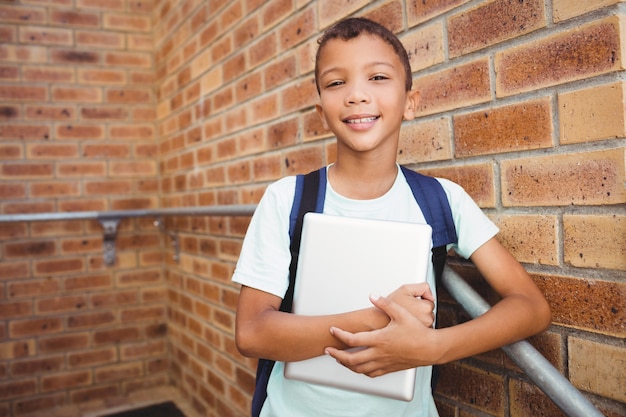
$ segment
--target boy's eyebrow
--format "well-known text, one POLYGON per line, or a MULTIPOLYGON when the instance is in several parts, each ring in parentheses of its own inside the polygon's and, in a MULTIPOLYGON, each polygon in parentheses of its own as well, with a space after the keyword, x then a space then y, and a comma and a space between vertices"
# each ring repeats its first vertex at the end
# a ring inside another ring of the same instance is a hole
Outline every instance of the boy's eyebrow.
MULTIPOLYGON (((395 70, 396 70, 396 67, 392 64, 388 62, 382 61, 376 61, 367 64, 366 67, 373 67, 381 65, 389 67, 395 70)), ((341 70, 343 68, 336 66, 327 69, 321 72, 320 71, 319 78, 323 78, 326 74, 341 70)))

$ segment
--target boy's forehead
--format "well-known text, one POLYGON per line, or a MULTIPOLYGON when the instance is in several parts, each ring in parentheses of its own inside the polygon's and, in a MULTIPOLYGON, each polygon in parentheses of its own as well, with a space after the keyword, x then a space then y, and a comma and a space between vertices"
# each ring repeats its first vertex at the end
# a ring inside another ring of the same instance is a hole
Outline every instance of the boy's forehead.
POLYGON ((341 53, 347 49, 352 49, 355 53, 359 53, 358 57, 369 58, 373 61, 383 62, 383 56, 371 53, 374 48, 378 54, 386 51, 394 60, 397 65, 399 60, 392 46, 379 37, 374 35, 366 34, 362 34, 358 36, 347 40, 339 38, 335 38, 331 39, 321 46, 319 57, 318 65, 322 64, 329 65, 333 63, 321 62, 331 54, 333 59, 344 58, 351 59, 354 58, 341 53))

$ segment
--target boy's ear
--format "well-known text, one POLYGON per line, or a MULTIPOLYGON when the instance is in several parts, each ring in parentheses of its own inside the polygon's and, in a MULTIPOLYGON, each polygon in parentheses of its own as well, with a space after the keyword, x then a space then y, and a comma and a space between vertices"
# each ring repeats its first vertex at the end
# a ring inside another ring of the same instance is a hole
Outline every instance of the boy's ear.
POLYGON ((317 113, 320 119, 325 130, 329 130, 329 127, 326 120, 324 115, 322 106, 320 104, 316 104, 315 107, 317 113))
POLYGON ((419 92, 413 90, 408 93, 407 98, 406 104, 403 116, 403 120, 412 120, 415 118, 415 114, 419 100, 419 92))

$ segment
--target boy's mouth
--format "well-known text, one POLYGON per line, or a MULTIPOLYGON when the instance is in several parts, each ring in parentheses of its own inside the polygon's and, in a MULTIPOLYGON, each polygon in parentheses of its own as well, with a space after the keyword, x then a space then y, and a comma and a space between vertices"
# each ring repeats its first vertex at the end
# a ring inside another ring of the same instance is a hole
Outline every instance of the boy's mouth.
POLYGON ((378 116, 372 116, 368 117, 354 118, 345 119, 344 122, 350 124, 362 124, 371 123, 378 119, 380 117, 378 116))

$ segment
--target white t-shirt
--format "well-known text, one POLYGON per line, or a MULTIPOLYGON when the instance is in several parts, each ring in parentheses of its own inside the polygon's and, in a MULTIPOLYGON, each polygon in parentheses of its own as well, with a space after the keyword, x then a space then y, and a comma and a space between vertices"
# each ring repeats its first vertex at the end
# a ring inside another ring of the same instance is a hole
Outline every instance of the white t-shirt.
MULTIPOLYGON (((432 367, 418 367, 415 395, 413 401, 406 402, 285 379, 283 375, 284 363, 276 362, 268 384, 268 395, 261 413, 261 417, 368 417, 432 417, 438 415, 433 401, 430 383, 432 367)), ((290 256, 289 219, 295 191, 295 177, 291 176, 277 181, 268 187, 253 216, 243 243, 242 249, 233 277, 234 282, 270 293, 282 298, 288 288, 290 256)), ((328 182, 323 213, 373 219, 425 223, 423 215, 403 174, 398 168, 398 174, 392 188, 381 197, 369 200, 356 200, 345 198, 334 191, 328 182)), ((451 246, 459 256, 469 258, 474 251, 498 233, 498 229, 484 214, 467 193, 459 185, 444 179, 438 179, 446 192, 450 205, 459 241, 451 246)), ((427 280, 434 294, 435 288, 432 264, 430 262, 427 280)))

